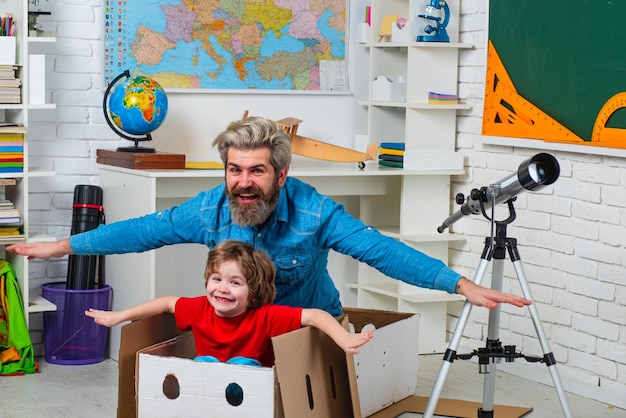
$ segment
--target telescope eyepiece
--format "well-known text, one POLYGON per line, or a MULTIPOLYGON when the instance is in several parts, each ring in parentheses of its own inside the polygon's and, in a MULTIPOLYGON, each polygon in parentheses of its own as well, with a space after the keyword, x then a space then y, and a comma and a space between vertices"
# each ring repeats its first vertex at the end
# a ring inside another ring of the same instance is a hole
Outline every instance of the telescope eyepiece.
POLYGON ((558 179, 560 172, 560 167, 555 157, 547 153, 540 153, 525 161, 520 165, 517 173, 519 183, 527 190, 534 190, 541 187, 553 184, 558 179))

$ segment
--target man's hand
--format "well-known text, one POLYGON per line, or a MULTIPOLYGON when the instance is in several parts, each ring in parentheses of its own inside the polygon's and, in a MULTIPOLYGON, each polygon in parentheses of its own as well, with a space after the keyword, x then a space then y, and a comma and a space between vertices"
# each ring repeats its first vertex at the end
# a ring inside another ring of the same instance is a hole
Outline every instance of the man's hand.
POLYGON ((69 238, 63 240, 54 242, 17 243, 6 247, 6 251, 19 255, 27 256, 29 260, 37 258, 43 259, 52 258, 59 258, 73 253, 70 246, 69 238))
POLYGON ((491 309, 495 309, 499 303, 507 303, 519 307, 530 305, 531 301, 522 297, 511 294, 505 293, 478 285, 465 278, 461 278, 457 284, 457 293, 463 295, 471 303, 476 306, 483 306, 491 309))

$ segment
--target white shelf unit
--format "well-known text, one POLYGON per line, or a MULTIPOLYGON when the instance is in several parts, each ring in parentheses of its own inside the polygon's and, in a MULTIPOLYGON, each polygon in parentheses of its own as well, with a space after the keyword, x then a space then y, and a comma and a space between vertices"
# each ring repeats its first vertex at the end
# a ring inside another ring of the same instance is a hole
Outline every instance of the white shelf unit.
MULTIPOLYGON (((29 122, 29 112, 33 110, 54 109, 55 105, 51 103, 37 104, 29 104, 29 61, 30 47, 36 44, 55 42, 55 37, 28 37, 28 9, 31 2, 23 0, 6 0, 0 3, 0 17, 11 13, 16 23, 16 57, 17 75, 21 81, 21 104, 0 104, 0 122, 20 124, 25 127, 24 140, 24 168, 23 173, 0 173, 0 178, 15 178, 18 183, 14 186, 3 186, 6 198, 12 200, 15 206, 20 209, 23 218, 25 237, 19 241, 51 241, 54 237, 31 233, 29 226, 29 182, 32 177, 54 176, 55 172, 39 170, 29 164, 28 130, 29 122)), ((29 313, 48 311, 55 311, 57 307, 37 294, 31 294, 29 290, 29 277, 28 258, 7 253, 5 257, 12 265, 15 271, 25 305, 24 309, 27 323, 29 322, 29 313)), ((0 245, 10 245, 12 241, 8 239, 1 241, 0 245)))
MULTIPOLYGON (((398 225, 392 229, 380 228, 383 232, 421 251, 447 262, 449 241, 463 239, 448 233, 438 234, 435 230, 450 213, 450 174, 463 174, 463 157, 456 150, 456 111, 470 109, 469 105, 463 103, 446 105, 428 103, 428 93, 458 94, 458 49, 472 48, 472 44, 458 43, 459 0, 449 1, 450 22, 446 29, 451 42, 416 42, 417 35, 425 35, 424 28, 433 22, 417 15, 426 13, 427 0, 387 0, 371 2, 371 27, 368 40, 356 46, 356 58, 359 71, 354 82, 354 92, 357 99, 356 134, 367 138, 368 143, 405 142, 404 169, 397 169, 403 175, 397 198, 390 202, 387 197, 367 196, 361 198, 361 220, 376 225, 398 225), (397 80, 401 75, 406 81, 405 100, 383 101, 373 99, 372 84, 380 75, 397 80), (379 39, 380 26, 384 16, 395 15, 406 18, 410 35, 409 41, 399 42, 392 37, 379 39), (409 174, 416 169, 431 175, 414 176, 409 174)), ((444 352, 446 346, 446 319, 448 302, 461 301, 461 296, 420 288, 392 279, 365 265, 359 265, 357 281, 348 285, 357 291, 358 307, 422 313, 422 320, 420 326, 420 353, 444 352)))

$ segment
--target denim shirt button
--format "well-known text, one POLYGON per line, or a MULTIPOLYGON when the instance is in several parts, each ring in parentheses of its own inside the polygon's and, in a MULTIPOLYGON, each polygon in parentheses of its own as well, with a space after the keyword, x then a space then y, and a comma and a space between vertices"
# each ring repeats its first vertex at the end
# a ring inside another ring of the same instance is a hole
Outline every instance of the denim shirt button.
POLYGON ((263 235, 260 233, 261 232, 257 233, 257 237, 259 237, 259 238, 263 235))
POLYGON ((297 260, 293 259, 295 260, 292 260, 292 264, 295 265, 298 263, 297 260))

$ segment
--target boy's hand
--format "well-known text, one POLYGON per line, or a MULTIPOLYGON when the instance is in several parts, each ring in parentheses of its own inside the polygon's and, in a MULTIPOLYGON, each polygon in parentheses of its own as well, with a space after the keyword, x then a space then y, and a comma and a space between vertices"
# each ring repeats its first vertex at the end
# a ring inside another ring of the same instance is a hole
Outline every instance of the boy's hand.
POLYGON ((121 322, 118 318, 117 312, 111 311, 106 311, 98 310, 91 308, 85 311, 85 315, 94 319, 94 323, 105 326, 110 327, 117 325, 121 322))
POLYGON ((359 347, 370 341, 373 336, 373 331, 366 331, 360 333, 350 334, 346 335, 345 340, 342 340, 341 347, 345 352, 352 354, 358 354, 359 350, 358 347, 359 347))

